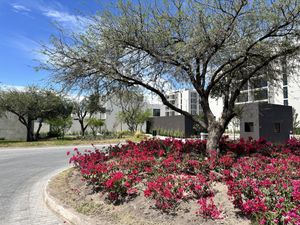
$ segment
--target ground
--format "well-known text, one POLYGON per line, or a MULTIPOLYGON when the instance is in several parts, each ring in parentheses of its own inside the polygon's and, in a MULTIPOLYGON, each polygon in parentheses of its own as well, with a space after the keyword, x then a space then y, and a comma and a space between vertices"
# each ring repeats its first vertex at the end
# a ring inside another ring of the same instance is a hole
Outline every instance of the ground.
POLYGON ((136 141, 140 141, 141 139, 142 138, 137 138, 130 136, 132 137, 116 138, 112 139, 96 140, 92 140, 76 139, 78 140, 70 139, 58 139, 42 140, 30 142, 22 141, 18 141, 0 140, 0 148, 13 147, 37 147, 58 146, 71 146, 69 145, 76 146, 80 145, 101 144, 112 144, 120 142, 124 142, 126 140, 136 141))

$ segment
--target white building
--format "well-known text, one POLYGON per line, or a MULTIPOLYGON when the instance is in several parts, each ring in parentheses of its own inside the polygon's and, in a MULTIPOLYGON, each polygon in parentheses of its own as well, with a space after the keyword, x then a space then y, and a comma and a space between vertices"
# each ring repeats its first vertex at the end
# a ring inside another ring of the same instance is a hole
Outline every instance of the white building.
POLYGON ((291 106, 295 109, 298 114, 300 114, 300 89, 299 76, 293 76, 289 77, 285 74, 283 74, 282 81, 276 84, 276 85, 266 81, 263 77, 251 81, 245 86, 240 95, 238 99, 237 104, 241 104, 257 102, 264 102, 272 104, 291 106))
MULTIPOLYGON (((198 93, 194 90, 190 90, 184 89, 186 90, 180 90, 168 93, 167 96, 168 101, 175 106, 194 115, 198 115, 201 111, 200 100, 198 93)), ((161 115, 164 116, 169 116, 180 115, 179 113, 172 110, 169 107, 165 106, 165 110, 164 114, 161 115)))
MULTIPOLYGON (((118 104, 118 101, 112 97, 102 105, 105 109, 105 113, 98 113, 93 116, 93 117, 104 120, 104 124, 101 130, 106 131, 113 132, 124 131, 128 130, 128 126, 124 123, 120 122, 118 118, 119 113, 123 110, 121 108, 118 104)), ((151 103, 147 101, 146 103, 145 101, 143 108, 144 110, 148 109, 151 110, 153 116, 160 116, 164 115, 164 107, 163 105, 156 102, 155 103, 151 102, 151 103)), ((73 120, 73 122, 72 126, 68 132, 72 134, 73 133, 80 134, 81 129, 78 120, 73 120)), ((146 123, 142 126, 142 130, 145 131, 146 129, 146 123)), ((86 131, 91 133, 91 129, 88 127, 86 131)), ((85 119, 89 118, 88 114, 85 119)), ((76 118, 75 114, 73 117, 76 118)))

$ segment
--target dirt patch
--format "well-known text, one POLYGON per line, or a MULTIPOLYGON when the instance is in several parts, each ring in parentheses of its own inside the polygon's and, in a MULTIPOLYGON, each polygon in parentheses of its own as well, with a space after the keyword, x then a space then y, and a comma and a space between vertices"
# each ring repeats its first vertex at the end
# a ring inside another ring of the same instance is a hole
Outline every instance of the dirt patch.
POLYGON ((70 169, 61 173, 52 179, 48 187, 49 194, 61 201, 63 205, 70 207, 82 214, 89 216, 92 220, 92 224, 111 225, 152 225, 156 224, 167 225, 183 225, 181 224, 197 225, 201 224, 205 225, 222 224, 233 225, 237 224, 242 225, 249 225, 251 221, 240 216, 238 210, 234 208, 227 195, 227 189, 226 185, 217 182, 214 186, 216 193, 214 201, 218 204, 221 204, 224 219, 216 220, 206 220, 195 214, 198 208, 196 202, 184 202, 177 208, 176 213, 168 214, 162 213, 154 208, 153 207, 154 204, 151 200, 147 199, 141 194, 131 201, 117 206, 107 203, 102 195, 93 193, 91 189, 82 179, 81 175, 74 169, 70 169))

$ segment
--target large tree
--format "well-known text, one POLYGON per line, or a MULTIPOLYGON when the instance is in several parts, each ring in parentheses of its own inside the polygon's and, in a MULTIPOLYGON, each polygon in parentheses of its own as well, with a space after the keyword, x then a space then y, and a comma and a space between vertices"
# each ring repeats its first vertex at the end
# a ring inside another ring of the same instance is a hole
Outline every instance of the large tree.
POLYGON ((70 115, 71 111, 70 105, 68 103, 65 99, 54 92, 50 90, 45 90, 34 87, 28 87, 24 90, 12 89, 0 90, 0 108, 5 112, 9 112, 17 116, 19 121, 26 127, 27 133, 27 141, 32 141, 38 138, 42 123, 45 119, 52 118, 63 115, 70 115), (39 120, 39 126, 36 133, 34 135, 34 122, 39 120))
POLYGON ((207 150, 217 149, 220 138, 231 119, 235 116, 235 103, 243 86, 253 79, 259 77, 263 74, 268 81, 275 82, 280 80, 280 68, 279 63, 283 57, 289 61, 289 68, 293 68, 292 64, 297 58, 299 50, 300 4, 298 0, 283 0, 269 1, 255 0, 251 1, 241 0, 159 0, 157 1, 140 1, 136 3, 129 1, 121 1, 111 10, 107 9, 93 17, 90 25, 86 32, 71 35, 63 34, 52 39, 52 47, 44 46, 42 51, 48 58, 48 62, 40 67, 52 71, 54 80, 68 86, 79 86, 86 89, 89 83, 97 83, 102 87, 107 87, 120 85, 139 86, 158 95, 164 104, 176 111, 193 119, 208 131, 207 150), (165 83, 172 84, 176 87, 185 87, 194 88, 201 98, 200 102, 203 110, 203 120, 199 121, 189 113, 171 104, 166 97, 165 83), (221 116, 217 118, 212 111, 210 98, 218 98, 223 100, 223 108, 221 116))

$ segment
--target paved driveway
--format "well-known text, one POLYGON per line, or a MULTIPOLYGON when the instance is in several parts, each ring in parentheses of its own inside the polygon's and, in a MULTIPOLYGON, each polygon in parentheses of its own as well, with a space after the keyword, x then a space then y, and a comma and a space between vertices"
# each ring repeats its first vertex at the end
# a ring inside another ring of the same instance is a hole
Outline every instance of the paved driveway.
MULTIPOLYGON (((13 149, 0 149, 0 225, 49 225, 66 224, 52 213, 45 205, 42 198, 43 189, 49 178, 58 172, 68 167, 68 158, 66 155, 66 151, 74 149, 71 147, 51 147, 47 148, 13 149)), ((92 147, 81 147, 78 149, 84 149, 92 147)))

